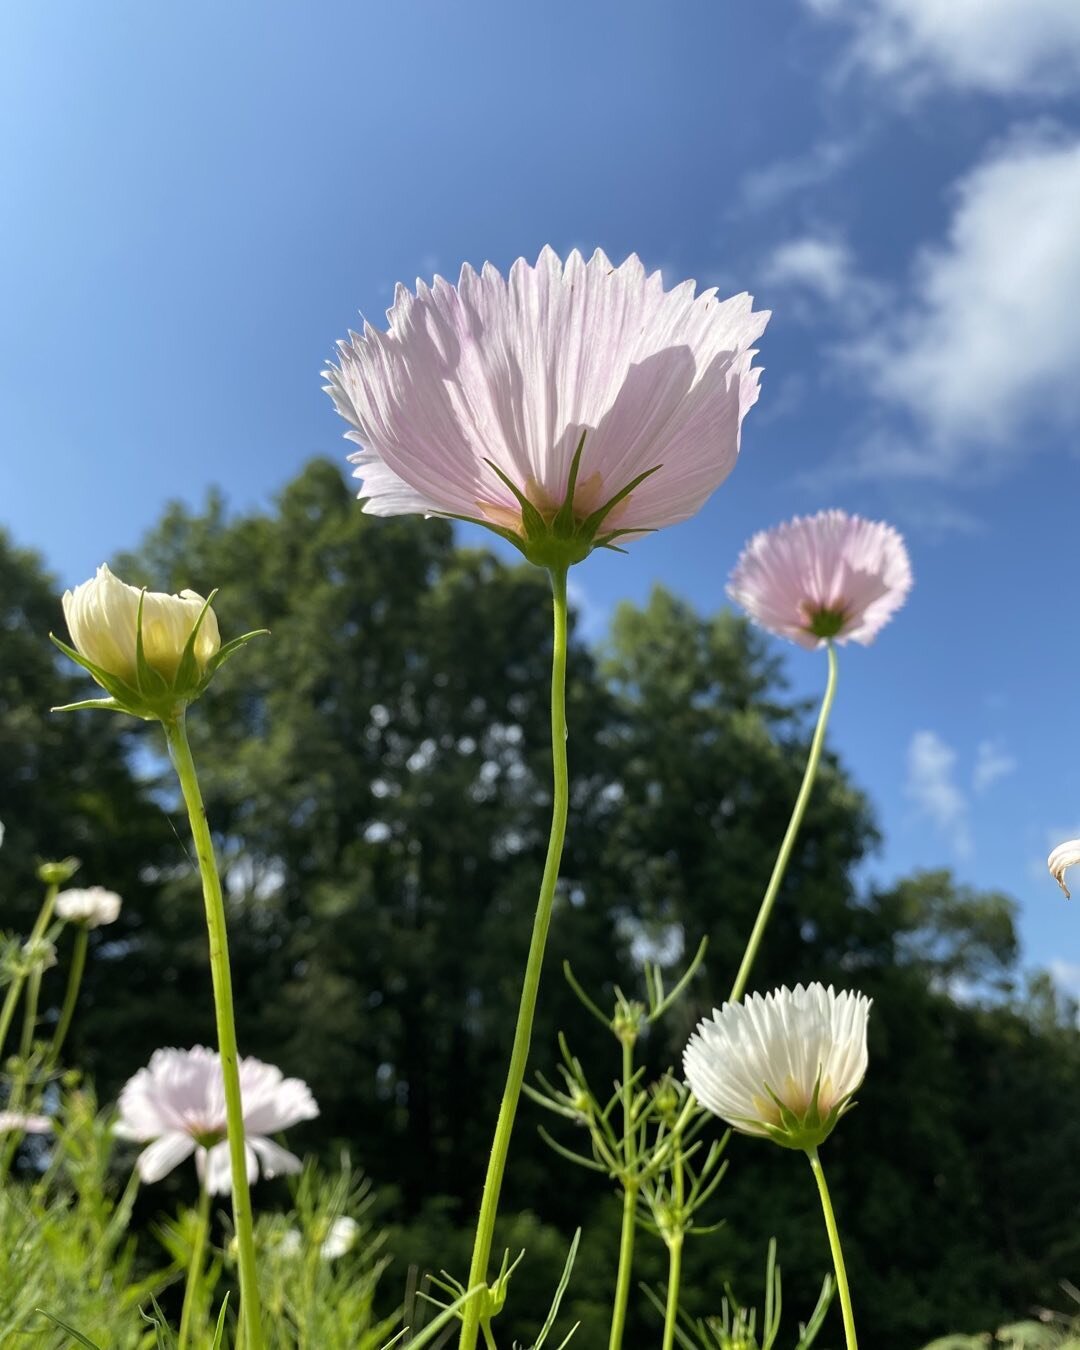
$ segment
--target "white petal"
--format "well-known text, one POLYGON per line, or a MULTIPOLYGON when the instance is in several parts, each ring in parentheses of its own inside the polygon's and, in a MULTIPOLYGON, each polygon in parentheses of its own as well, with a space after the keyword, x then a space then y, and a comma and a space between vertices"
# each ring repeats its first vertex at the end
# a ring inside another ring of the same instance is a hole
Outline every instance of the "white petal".
POLYGON ((298 1174, 302 1169, 302 1162, 297 1156, 264 1136, 250 1135, 247 1141, 262 1163, 262 1175, 269 1180, 279 1175, 298 1174))
POLYGON ((1070 898, 1070 892, 1064 880, 1067 870, 1080 862, 1080 838, 1064 842, 1056 847, 1048 857, 1048 867, 1051 874, 1061 887, 1066 897, 1070 898))
POLYGON ((137 1166, 140 1176, 144 1182, 151 1183, 159 1181, 194 1152, 196 1145, 191 1135, 180 1131, 176 1131, 162 1135, 141 1152, 137 1160, 137 1166))

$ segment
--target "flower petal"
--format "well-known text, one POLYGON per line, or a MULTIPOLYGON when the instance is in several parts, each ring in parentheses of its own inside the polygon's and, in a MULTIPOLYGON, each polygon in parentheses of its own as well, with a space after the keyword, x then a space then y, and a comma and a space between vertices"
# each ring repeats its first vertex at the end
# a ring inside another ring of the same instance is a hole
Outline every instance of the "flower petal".
POLYGON ((141 1179, 148 1183, 159 1181, 194 1152, 196 1145, 191 1135, 180 1131, 172 1131, 161 1136, 140 1153, 136 1165, 141 1179))
POLYGON ((1065 894, 1066 898, 1070 898, 1070 892, 1065 882, 1065 875, 1068 869, 1080 862, 1080 839, 1073 839, 1058 845, 1050 854, 1048 858, 1048 867, 1051 874, 1058 883, 1065 894))

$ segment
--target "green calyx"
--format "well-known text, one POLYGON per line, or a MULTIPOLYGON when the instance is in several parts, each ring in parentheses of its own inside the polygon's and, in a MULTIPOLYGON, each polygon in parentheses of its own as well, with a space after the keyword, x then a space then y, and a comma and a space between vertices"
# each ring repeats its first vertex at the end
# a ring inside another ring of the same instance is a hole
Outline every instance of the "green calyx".
POLYGON ((820 1102, 820 1076, 816 1083, 810 1103, 802 1113, 796 1112, 784 1104, 767 1083, 765 1089, 779 1110, 780 1122, 772 1124, 758 1120, 745 1122, 753 1125, 756 1133, 763 1130, 772 1141, 786 1148, 806 1152, 816 1149, 832 1132, 841 1116, 847 1113, 855 1104, 850 1093, 833 1104, 829 1111, 823 1111, 820 1102))
POLYGON ((583 516, 575 511, 574 502, 586 432, 582 432, 571 464, 564 502, 554 511, 543 511, 490 459, 485 462, 513 494, 522 512, 522 530, 518 531, 475 517, 456 517, 491 529, 516 547, 529 561, 550 571, 563 571, 584 559, 595 548, 606 548, 621 552, 615 541, 628 535, 653 532, 649 528, 621 529, 604 529, 604 523, 611 512, 643 482, 663 466, 657 465, 641 473, 600 507, 583 516))
POLYGON ((195 646, 201 626, 216 594, 216 589, 206 600, 188 637, 174 676, 170 680, 146 660, 143 641, 143 600, 141 596, 136 623, 136 680, 134 686, 91 661, 52 634, 50 638, 56 647, 90 674, 110 697, 85 700, 51 709, 56 712, 93 708, 130 714, 143 720, 169 722, 176 720, 188 704, 201 696, 215 673, 233 654, 252 639, 269 631, 264 629, 249 632, 223 645, 203 667, 195 657, 195 646))
POLYGON ((821 609, 811 614, 807 624, 808 631, 817 637, 828 640, 838 636, 842 631, 847 621, 847 613, 842 610, 821 609))

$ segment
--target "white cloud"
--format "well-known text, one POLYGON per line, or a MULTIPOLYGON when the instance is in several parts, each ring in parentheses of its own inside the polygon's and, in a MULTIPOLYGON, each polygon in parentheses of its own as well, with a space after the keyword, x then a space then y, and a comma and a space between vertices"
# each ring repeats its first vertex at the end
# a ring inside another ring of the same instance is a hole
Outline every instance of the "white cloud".
POLYGON ((1050 961, 1048 969, 1051 976, 1058 988, 1068 996, 1074 998, 1080 997, 1080 963, 1071 962, 1057 958, 1050 961))
POLYGON ((1001 468, 1031 450, 1030 426, 1069 428, 1080 423, 1080 143, 1051 136, 1045 129, 1016 137, 973 170, 956 188, 956 205, 944 244, 924 251, 913 268, 910 304, 887 322, 869 326, 845 348, 845 359, 868 378, 873 393, 909 414, 915 432, 907 438, 883 431, 865 443, 858 471, 895 476, 953 478, 962 467, 1001 468))
POLYGON ((967 798, 955 781, 956 752, 933 731, 923 730, 915 733, 908 748, 908 763, 907 794, 912 799, 921 815, 929 819, 948 840, 958 856, 966 856, 972 852, 967 798))
MULTIPOLYGON (((806 234, 786 241, 775 247, 765 261, 761 275, 765 285, 792 292, 795 296, 810 297, 824 302, 848 323, 861 324, 880 306, 886 289, 858 272, 852 250, 843 239, 822 234, 806 234)), ((801 317, 813 320, 818 319, 818 311, 803 311, 801 317)))
POLYGON ((980 794, 986 791, 995 783, 1013 773, 1018 766, 1016 759, 1005 751, 1000 742, 993 740, 983 740, 978 744, 972 782, 974 791, 980 794))
POLYGON ((757 211, 770 210, 792 195, 805 192, 829 181, 846 168, 862 146, 860 139, 853 137, 844 139, 824 139, 812 146, 805 154, 774 162, 747 174, 740 185, 736 210, 757 211))
POLYGON ((893 80, 905 91, 918 93, 940 86, 1005 95, 1026 94, 1041 96, 1070 93, 1080 84, 1080 7, 1075 0, 805 0, 823 18, 844 21, 850 28, 849 59, 875 76, 893 80))

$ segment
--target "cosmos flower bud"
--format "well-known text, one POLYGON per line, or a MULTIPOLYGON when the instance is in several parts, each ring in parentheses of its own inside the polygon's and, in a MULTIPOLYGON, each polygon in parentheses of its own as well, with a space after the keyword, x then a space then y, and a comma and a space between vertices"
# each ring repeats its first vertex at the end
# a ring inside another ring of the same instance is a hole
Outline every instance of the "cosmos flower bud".
POLYGON ((223 646, 211 601, 188 589, 176 595, 146 591, 121 581, 103 564, 92 579, 63 594, 63 607, 73 648, 53 638, 57 646, 87 671, 111 697, 68 705, 58 712, 91 706, 130 713, 148 720, 169 720, 202 693, 215 670, 240 646, 257 634, 249 633, 223 646))
POLYGON ((766 1137, 788 1148, 812 1150, 827 1138, 842 1114, 847 1112, 867 1069, 867 1028, 870 1000, 861 994, 839 993, 815 983, 766 995, 752 994, 741 1003, 728 1003, 700 1024, 683 1054, 687 1081, 701 1103, 742 1133, 766 1137))

